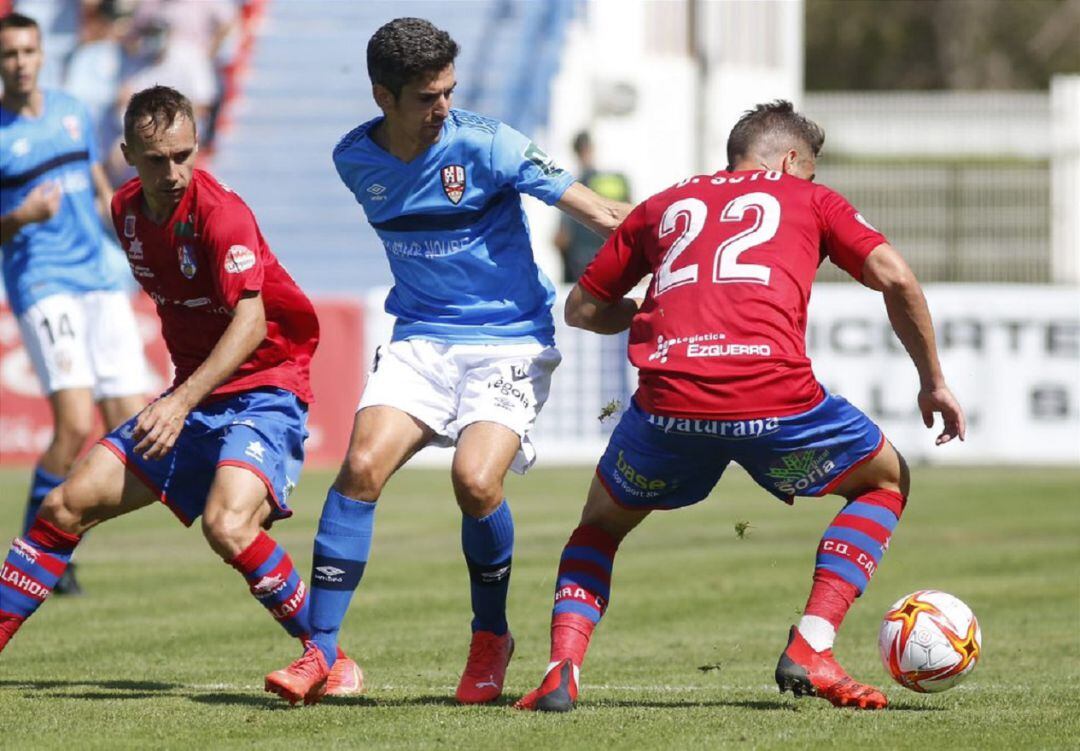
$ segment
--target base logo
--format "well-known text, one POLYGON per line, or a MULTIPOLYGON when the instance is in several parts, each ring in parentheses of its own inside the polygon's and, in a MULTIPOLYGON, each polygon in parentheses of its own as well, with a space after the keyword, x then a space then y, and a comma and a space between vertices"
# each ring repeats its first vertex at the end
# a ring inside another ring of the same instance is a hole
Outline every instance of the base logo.
POLYGON ((676 485, 663 480, 645 476, 627 461, 622 450, 617 454, 615 477, 626 490, 635 496, 648 498, 655 497, 666 491, 673 489, 676 485))

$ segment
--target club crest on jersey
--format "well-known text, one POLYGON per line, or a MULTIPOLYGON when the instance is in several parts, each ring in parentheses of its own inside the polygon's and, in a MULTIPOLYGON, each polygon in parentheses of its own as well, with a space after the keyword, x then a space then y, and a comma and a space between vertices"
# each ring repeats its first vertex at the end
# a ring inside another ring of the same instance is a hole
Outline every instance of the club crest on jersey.
POLYGON ((441 177, 444 190, 449 200, 455 205, 459 204, 463 197, 466 186, 465 168, 461 165, 449 165, 441 169, 441 177))
POLYGON ((134 214, 126 214, 124 222, 124 227, 123 231, 125 238, 131 239, 135 237, 136 222, 136 218, 134 214))
POLYGON ((74 115, 70 115, 63 117, 61 121, 63 126, 67 131, 71 139, 77 142, 81 140, 81 124, 79 118, 74 115))
POLYGON ((197 271, 197 266, 194 254, 191 246, 185 244, 178 247, 178 253, 179 267, 182 274, 188 279, 193 279, 197 271))

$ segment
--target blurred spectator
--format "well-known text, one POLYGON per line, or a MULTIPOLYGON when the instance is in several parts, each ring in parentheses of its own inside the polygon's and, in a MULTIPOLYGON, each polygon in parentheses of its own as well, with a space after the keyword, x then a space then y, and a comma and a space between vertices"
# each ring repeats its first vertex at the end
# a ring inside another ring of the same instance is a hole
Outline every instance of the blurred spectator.
POLYGON ((209 60, 216 61, 228 36, 236 26, 239 18, 236 3, 229 0, 141 0, 135 12, 134 21, 136 25, 153 20, 163 21, 170 27, 172 42, 185 44, 202 50, 209 60))
MULTIPOLYGON (((554 241, 563 259, 563 283, 575 283, 603 243, 603 239, 593 233, 577 222, 563 215, 554 241)), ((594 163, 593 146, 589 132, 583 131, 574 138, 573 147, 579 163, 578 181, 605 198, 625 202, 630 202, 630 187, 627 178, 621 173, 596 170, 594 163)))
POLYGON ((115 110, 120 84, 124 53, 120 41, 125 35, 130 25, 130 7, 126 3, 115 0, 84 0, 80 36, 82 41, 68 59, 64 77, 64 88, 87 106, 96 126, 100 141, 101 153, 107 154, 119 131, 115 110))

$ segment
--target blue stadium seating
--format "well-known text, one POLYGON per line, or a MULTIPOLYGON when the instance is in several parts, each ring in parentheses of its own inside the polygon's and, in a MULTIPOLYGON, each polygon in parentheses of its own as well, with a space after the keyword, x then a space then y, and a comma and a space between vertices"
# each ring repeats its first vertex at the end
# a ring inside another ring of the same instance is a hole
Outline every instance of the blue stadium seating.
MULTIPOLYGON (((329 156, 338 139, 355 125, 378 114, 371 97, 365 62, 366 41, 379 26, 394 16, 394 4, 313 0, 302 3, 276 0, 268 6, 230 128, 219 137, 211 169, 250 203, 272 248, 307 291, 321 293, 353 293, 390 282, 389 270, 378 240, 363 218, 362 210, 336 176, 329 156)), ((450 33, 462 47, 457 65, 459 86, 454 105, 499 117, 528 134, 546 119, 550 81, 556 72, 564 27, 577 4, 571 0, 536 2, 528 0, 432 0, 407 3, 408 14, 427 18, 450 33)))

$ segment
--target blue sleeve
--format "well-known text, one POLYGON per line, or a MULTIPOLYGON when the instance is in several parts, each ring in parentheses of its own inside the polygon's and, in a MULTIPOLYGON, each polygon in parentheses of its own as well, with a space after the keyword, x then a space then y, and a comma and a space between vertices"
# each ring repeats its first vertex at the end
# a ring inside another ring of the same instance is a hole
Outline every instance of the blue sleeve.
POLYGON ((550 205, 557 203, 567 189, 574 181, 573 175, 560 167, 542 150, 522 134, 501 122, 494 135, 492 145, 492 170, 498 184, 511 187, 519 192, 529 194, 550 205))
POLYGON ((357 190, 357 185, 358 181, 355 178, 355 170, 351 169, 342 156, 336 151, 333 156, 333 162, 340 179, 353 195, 358 202, 360 201, 360 196, 357 190))

